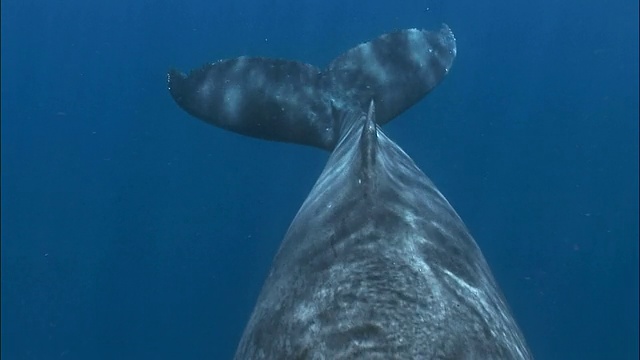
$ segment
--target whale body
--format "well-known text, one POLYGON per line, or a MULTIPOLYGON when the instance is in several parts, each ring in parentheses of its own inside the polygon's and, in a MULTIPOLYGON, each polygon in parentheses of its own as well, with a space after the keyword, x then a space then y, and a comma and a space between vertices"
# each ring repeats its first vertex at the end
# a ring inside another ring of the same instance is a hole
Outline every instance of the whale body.
POLYGON ((400 147, 382 132, 381 127, 432 91, 449 71, 456 54, 455 37, 446 25, 434 32, 413 29, 394 32, 355 47, 334 60, 325 70, 290 60, 244 57, 216 62, 186 74, 171 69, 168 76, 169 89, 177 104, 189 113, 213 125, 253 137, 314 146, 331 152, 326 166, 290 226, 277 253, 237 349, 235 359, 529 359, 533 358, 481 251, 461 219, 440 191, 400 147))

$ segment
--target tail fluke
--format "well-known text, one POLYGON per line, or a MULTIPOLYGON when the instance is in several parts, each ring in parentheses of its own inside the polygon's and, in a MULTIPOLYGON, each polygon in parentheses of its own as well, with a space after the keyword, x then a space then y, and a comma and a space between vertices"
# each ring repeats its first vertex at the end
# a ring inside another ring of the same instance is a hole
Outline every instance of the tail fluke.
POLYGON ((325 71, 299 62, 276 59, 243 57, 215 62, 186 74, 172 69, 168 74, 168 87, 176 103, 190 114, 216 126, 249 136, 278 141, 297 143, 332 150, 340 136, 340 117, 335 114, 358 109, 366 113, 372 99, 376 104, 376 117, 379 124, 386 123, 421 99, 442 80, 450 68, 456 54, 455 37, 445 24, 437 33, 412 29, 390 33, 351 49, 334 60, 325 71))
POLYGON ((240 57, 234 59, 222 60, 192 71, 187 75, 175 70, 168 71, 168 86, 171 94, 178 105, 193 116, 219 127, 249 136, 271 140, 304 144, 329 149, 333 146, 333 135, 326 129, 333 130, 331 107, 318 83, 320 70, 310 65, 297 62, 277 59, 240 57))
POLYGON ((356 46, 332 61, 326 73, 330 83, 327 87, 340 99, 350 104, 358 104, 363 112, 367 112, 371 99, 375 104, 376 120, 378 124, 385 124, 413 105, 421 99, 441 82, 451 67, 456 54, 455 37, 446 24, 437 32, 432 32, 414 29, 404 30, 385 34, 369 42, 356 46))

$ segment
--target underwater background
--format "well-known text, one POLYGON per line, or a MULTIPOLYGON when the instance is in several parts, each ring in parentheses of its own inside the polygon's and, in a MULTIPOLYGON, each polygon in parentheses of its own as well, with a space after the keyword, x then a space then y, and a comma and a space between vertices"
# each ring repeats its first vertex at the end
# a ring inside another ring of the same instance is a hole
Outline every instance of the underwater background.
POLYGON ((284 232, 321 171, 328 154, 317 149, 247 138, 213 127, 189 116, 173 102, 166 87, 166 71, 171 67, 187 70, 218 59, 246 55, 294 59, 322 66, 347 49, 392 30, 415 27, 435 30, 446 22, 457 36, 458 54, 449 76, 425 99, 384 127, 386 131, 438 186, 464 220, 485 255, 536 359, 638 359, 638 2, 634 0, 494 1, 358 1, 348 0, 156 1, 3 0, 1 16, 1 357, 7 359, 231 359, 284 232))

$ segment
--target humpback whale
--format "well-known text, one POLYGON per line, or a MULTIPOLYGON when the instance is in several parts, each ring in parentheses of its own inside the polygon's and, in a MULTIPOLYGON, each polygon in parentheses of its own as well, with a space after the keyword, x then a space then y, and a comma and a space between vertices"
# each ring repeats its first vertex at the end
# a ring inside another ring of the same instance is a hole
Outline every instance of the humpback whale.
POLYGON ((168 88, 175 102, 189 114, 221 128, 254 137, 317 147, 331 152, 327 164, 291 224, 278 251, 236 351, 235 359, 529 359, 533 358, 482 253, 461 219, 439 190, 403 150, 385 135, 380 128, 429 93, 448 74, 457 52, 453 32, 445 25, 437 31, 410 29, 389 33, 353 48, 336 58, 324 69, 291 60, 243 57, 210 63, 187 74, 171 69, 168 74, 168 88))

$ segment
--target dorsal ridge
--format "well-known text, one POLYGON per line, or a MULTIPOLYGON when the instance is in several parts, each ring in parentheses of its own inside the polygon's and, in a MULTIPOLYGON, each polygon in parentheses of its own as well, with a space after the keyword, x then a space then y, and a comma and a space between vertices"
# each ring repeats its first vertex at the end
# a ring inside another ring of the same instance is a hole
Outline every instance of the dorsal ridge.
POLYGON ((358 180, 365 188, 365 195, 369 194, 375 189, 376 173, 376 166, 378 146, 378 126, 375 119, 375 106, 373 100, 371 100, 369 106, 366 118, 363 125, 358 146, 359 146, 360 162, 360 176, 358 180))

